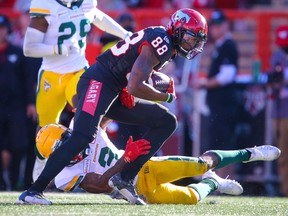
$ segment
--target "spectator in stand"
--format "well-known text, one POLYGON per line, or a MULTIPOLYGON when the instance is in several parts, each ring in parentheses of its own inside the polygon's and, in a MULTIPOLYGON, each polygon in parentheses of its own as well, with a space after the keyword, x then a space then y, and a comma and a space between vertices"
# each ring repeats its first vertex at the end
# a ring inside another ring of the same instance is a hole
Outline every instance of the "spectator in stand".
POLYGON ((26 121, 32 107, 34 107, 34 93, 31 81, 31 74, 28 67, 27 59, 24 57, 22 49, 10 43, 8 39, 9 34, 11 34, 12 30, 10 22, 6 16, 0 15, 0 138, 0 146, 2 165, 4 179, 4 184, 2 184, 2 190, 13 190, 17 189, 17 185, 19 178, 19 173, 20 163, 24 155, 24 153, 27 147, 27 126, 26 121), (17 130, 17 136, 14 135, 17 130))
POLYGON ((281 149, 283 153, 277 162, 278 164, 278 172, 280 179, 280 191, 283 196, 288 196, 288 184, 287 186, 288 178, 288 147, 287 149, 288 141, 288 84, 288 24, 283 26, 279 26, 276 31, 276 44, 279 48, 272 54, 271 61, 271 72, 269 75, 269 81, 272 92, 272 110, 271 116, 273 120, 273 129, 274 139, 277 146, 281 149))
MULTIPOLYGON (((215 49, 213 52, 207 79, 195 86, 198 88, 205 88, 207 91, 206 102, 210 111, 208 135, 209 133, 209 142, 208 146, 202 146, 201 152, 204 152, 210 149, 217 149, 230 150, 236 148, 234 140, 235 117, 237 116, 237 109, 238 107, 236 97, 236 91, 235 80, 238 68, 238 50, 235 42, 232 38, 229 27, 229 21, 223 12, 219 10, 212 11, 212 13, 209 26, 211 39, 215 42, 215 49)), ((228 174, 233 176, 233 170, 229 166, 229 170, 221 169, 218 172, 219 176, 228 174)))

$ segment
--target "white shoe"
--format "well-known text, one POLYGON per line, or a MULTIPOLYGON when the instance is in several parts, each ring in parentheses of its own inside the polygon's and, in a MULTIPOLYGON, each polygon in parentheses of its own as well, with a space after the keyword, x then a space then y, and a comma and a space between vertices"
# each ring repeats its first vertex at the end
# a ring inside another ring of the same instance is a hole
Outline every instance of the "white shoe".
POLYGON ((44 198, 42 193, 31 191, 27 191, 29 190, 25 191, 20 195, 16 204, 22 204, 39 205, 52 205, 52 203, 51 201, 44 198))
POLYGON ((33 182, 35 182, 38 178, 42 172, 46 164, 47 160, 48 159, 39 159, 36 155, 36 159, 34 165, 32 177, 33 178, 33 182))
POLYGON ((252 148, 247 148, 248 151, 251 152, 251 155, 248 161, 243 161, 243 163, 245 163, 255 161, 271 161, 276 159, 280 156, 281 152, 277 147, 270 145, 264 145, 260 146, 256 146, 252 148))
POLYGON ((218 191, 221 193, 232 195, 239 195, 243 193, 243 189, 241 185, 237 181, 229 179, 224 179, 219 176, 214 172, 210 170, 208 170, 202 177, 202 179, 206 179, 209 178, 214 179, 218 184, 217 192, 218 191))

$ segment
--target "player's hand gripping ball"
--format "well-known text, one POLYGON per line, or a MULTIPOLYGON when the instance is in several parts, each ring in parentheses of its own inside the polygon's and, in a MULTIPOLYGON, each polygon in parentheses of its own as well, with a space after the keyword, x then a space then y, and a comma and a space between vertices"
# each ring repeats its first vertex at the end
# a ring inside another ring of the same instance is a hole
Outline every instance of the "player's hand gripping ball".
POLYGON ((164 93, 166 93, 168 90, 170 83, 170 77, 165 74, 161 72, 159 72, 153 71, 153 72, 148 80, 148 84, 152 86, 156 89, 164 93))

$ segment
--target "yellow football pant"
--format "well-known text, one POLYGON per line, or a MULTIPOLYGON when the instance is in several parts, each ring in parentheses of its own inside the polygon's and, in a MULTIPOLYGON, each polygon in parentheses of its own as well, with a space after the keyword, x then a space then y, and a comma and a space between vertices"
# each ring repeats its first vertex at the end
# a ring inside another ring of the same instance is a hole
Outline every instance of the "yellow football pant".
POLYGON ((169 156, 165 157, 154 157, 146 163, 145 163, 138 174, 138 178, 136 184, 136 189, 138 194, 144 196, 147 203, 154 204, 196 204, 198 201, 192 189, 188 187, 182 186, 177 186, 170 183, 171 182, 181 179, 181 178, 197 176, 204 174, 208 170, 208 165, 203 161, 196 158, 177 156, 169 156))
POLYGON ((67 102, 73 107, 72 99, 75 94, 76 96, 76 87, 81 75, 84 73, 85 69, 78 71, 79 72, 64 74, 60 74, 48 71, 41 71, 38 76, 38 82, 36 100, 36 109, 38 114, 39 122, 39 126, 42 127, 45 125, 52 123, 59 123, 59 118, 61 113, 65 107, 67 102))

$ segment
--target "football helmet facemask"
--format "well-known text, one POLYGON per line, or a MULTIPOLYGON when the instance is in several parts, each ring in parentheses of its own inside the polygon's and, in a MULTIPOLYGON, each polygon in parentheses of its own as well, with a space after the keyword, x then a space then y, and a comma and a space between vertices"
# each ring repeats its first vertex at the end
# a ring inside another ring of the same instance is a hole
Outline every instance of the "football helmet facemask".
POLYGON ((207 39, 208 28, 206 20, 200 13, 192 9, 185 8, 177 11, 172 15, 169 22, 167 26, 167 31, 172 37, 173 45, 176 50, 178 55, 182 56, 190 60, 203 51, 204 44, 206 43, 207 39))
MULTIPOLYGON (((71 130, 68 128, 62 125, 58 124, 48 124, 40 129, 37 134, 36 139, 36 146, 39 153, 42 157, 48 159, 53 152, 58 148, 59 148, 64 140, 68 139, 71 135, 71 130)), ((71 166, 77 163, 85 158, 90 152, 90 148, 87 148, 75 156, 70 162, 68 166, 71 166)))

